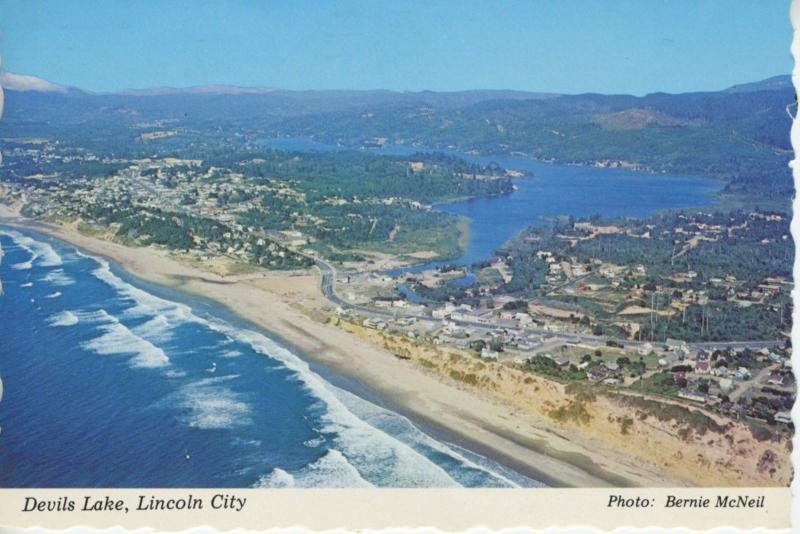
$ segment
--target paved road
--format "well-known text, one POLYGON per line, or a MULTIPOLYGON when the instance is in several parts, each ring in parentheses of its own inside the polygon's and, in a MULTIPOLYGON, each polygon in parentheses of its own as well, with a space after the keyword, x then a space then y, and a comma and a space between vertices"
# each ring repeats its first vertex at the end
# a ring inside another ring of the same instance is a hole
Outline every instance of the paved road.
MULTIPOLYGON (((542 328, 532 327, 520 329, 510 324, 490 324, 460 320, 452 320, 456 325, 492 330, 502 329, 519 330, 522 335, 550 336, 566 342, 581 342, 595 344, 604 344, 611 341, 627 346, 639 347, 645 345, 646 341, 640 341, 587 334, 564 332, 556 332, 542 328)), ((437 322, 437 320, 425 315, 403 313, 399 311, 387 311, 349 303, 337 295, 334 288, 336 273, 335 268, 327 262, 318 258, 312 258, 321 274, 321 290, 324 296, 333 303, 343 309, 353 310, 366 314, 386 318, 392 318, 405 317, 425 321, 437 322)), ((757 350, 781 344, 780 340, 774 341, 740 341, 688 343, 689 348, 702 349, 748 348, 757 350)), ((657 341, 652 345, 659 345, 657 341)))

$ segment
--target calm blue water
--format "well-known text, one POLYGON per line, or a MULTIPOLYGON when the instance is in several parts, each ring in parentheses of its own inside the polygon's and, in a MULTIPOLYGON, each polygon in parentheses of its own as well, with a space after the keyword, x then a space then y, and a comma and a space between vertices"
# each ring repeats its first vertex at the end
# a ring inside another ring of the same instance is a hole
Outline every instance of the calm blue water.
POLYGON ((713 202, 713 195, 724 186, 718 181, 703 178, 661 174, 650 174, 621 169, 606 169, 578 166, 565 166, 540 163, 523 157, 499 157, 495 158, 480 158, 480 162, 496 161, 503 167, 534 174, 514 181, 517 190, 508 195, 437 205, 437 209, 469 217, 470 240, 467 250, 455 263, 465 265, 490 258, 494 250, 527 226, 547 224, 556 216, 589 217, 596 213, 604 217, 630 216, 641 217, 666 209, 707 205, 713 202))
MULTIPOLYGON (((551 217, 558 216, 588 217, 596 213, 604 217, 628 216, 642 217, 664 209, 705 206, 714 202, 713 195, 724 187, 721 182, 699 177, 664 174, 652 174, 622 169, 606 169, 582 166, 569 166, 544 163, 523 156, 480 156, 446 149, 437 151, 485 165, 494 161, 504 168, 524 172, 527 177, 513 180, 517 190, 508 195, 442 204, 435 206, 440 210, 468 217, 470 234, 468 246, 463 255, 454 261, 418 264, 405 271, 417 271, 444 264, 468 265, 491 258, 493 252, 518 232, 532 225, 550 224, 551 217)), ((303 138, 282 138, 261 141, 265 145, 279 150, 312 151, 336 151, 345 149, 303 138)), ((378 149, 366 149, 370 153, 393 155, 409 155, 419 152, 434 152, 413 147, 393 145, 378 149)))
POLYGON ((117 487, 298 486, 303 487, 418 486, 422 487, 540 485, 479 456, 427 436, 407 419, 329 383, 290 350, 243 323, 239 325, 207 301, 170 301, 134 285, 105 261, 80 254, 75 249, 48 238, 0 227, 0 275, 5 293, 0 297, 0 372, 5 390, 0 406, 0 487, 117 487))

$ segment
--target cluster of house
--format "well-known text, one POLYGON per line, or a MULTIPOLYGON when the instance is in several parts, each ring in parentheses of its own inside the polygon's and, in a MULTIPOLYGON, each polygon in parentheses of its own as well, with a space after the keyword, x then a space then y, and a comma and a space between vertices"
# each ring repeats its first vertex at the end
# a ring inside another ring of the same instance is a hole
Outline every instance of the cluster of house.
MULTIPOLYGON (((587 379, 594 382, 599 382, 605 385, 617 385, 622 381, 621 368, 619 364, 615 362, 601 361, 599 365, 587 370, 587 379)), ((577 365, 578 369, 582 369, 589 366, 591 362, 586 361, 577 365)))
MULTIPOLYGON (((675 371, 690 373, 701 375, 708 374, 712 376, 723 378, 731 378, 737 380, 747 380, 751 378, 753 368, 768 365, 776 365, 784 369, 789 369, 791 362, 791 349, 778 347, 764 348, 757 350, 743 349, 707 350, 703 349, 691 350, 686 342, 672 339, 667 339, 664 345, 666 351, 658 358, 659 367, 670 367, 675 371)), ((645 343, 640 348, 640 353, 647 354, 654 349, 651 343, 645 343)))
POLYGON ((778 395, 766 393, 762 391, 761 394, 743 398, 736 402, 725 400, 716 405, 716 409, 722 414, 740 419, 745 417, 767 423, 775 423, 789 425, 793 424, 791 413, 792 407, 796 399, 795 395, 787 392, 778 395))
MULTIPOLYGON (((679 387, 675 394, 677 398, 706 405, 726 415, 740 418, 744 417, 785 424, 791 424, 790 410, 795 398, 794 388, 795 380, 790 364, 791 348, 774 347, 757 350, 743 349, 693 350, 684 341, 668 340, 666 344, 655 347, 646 342, 638 348, 643 355, 659 351, 658 365, 663 371, 671 374, 679 387)), ((475 349, 481 358, 496 360, 500 355, 498 350, 514 348, 520 351, 533 350, 554 340, 550 337, 532 334, 527 335, 515 329, 463 325, 447 319, 437 323, 421 321, 411 318, 382 319, 368 316, 360 322, 364 327, 380 330, 404 331, 411 338, 422 337, 436 345, 447 344, 464 349, 475 349)), ((584 359, 578 363, 572 361, 567 355, 540 354, 551 361, 558 367, 585 370, 588 381, 610 386, 623 383, 625 366, 618 361, 584 359)), ((529 360, 523 356, 516 361, 523 363, 529 360)))
MULTIPOLYGON (((697 283, 698 273, 690 269, 684 272, 674 272, 668 277, 680 287, 656 286, 655 292, 671 295, 670 305, 674 312, 680 312, 691 304, 707 301, 711 293, 715 299, 734 302, 743 307, 755 305, 767 305, 774 311, 782 311, 772 299, 791 290, 791 281, 779 276, 767 277, 755 286, 730 275, 710 278, 699 288, 697 283)), ((577 222, 560 237, 573 243, 606 233, 624 233, 631 237, 650 238, 655 231, 665 237, 676 237, 684 243, 675 249, 674 258, 681 256, 704 241, 717 241, 723 234, 745 233, 751 231, 752 221, 759 219, 770 221, 783 221, 783 215, 755 211, 722 224, 704 222, 711 214, 678 215, 679 222, 677 226, 659 229, 653 224, 645 225, 646 232, 639 235, 631 229, 624 230, 613 226, 598 226, 589 221, 577 222)), ((629 270, 634 277, 646 276, 647 271, 643 265, 623 266, 603 262, 596 258, 582 265, 573 258, 558 257, 554 252, 539 250, 536 256, 548 263, 547 282, 567 294, 593 292, 608 286, 621 287, 629 270), (582 279, 590 268, 593 275, 590 279, 582 279), (563 283, 572 279, 579 279, 574 285, 563 283)), ((632 299, 644 297, 645 291, 640 285, 629 288, 628 297, 632 299)), ((761 244, 789 239, 788 232, 759 240, 761 244)))
MULTIPOLYGON (((539 345, 552 341, 551 337, 534 334, 527 334, 510 324, 506 327, 493 323, 469 325, 455 322, 464 316, 457 314, 449 314, 447 319, 441 319, 437 321, 419 321, 416 317, 400 316, 389 318, 370 316, 360 319, 360 324, 364 327, 380 331, 385 330, 404 333, 414 339, 422 338, 435 345, 450 345, 463 349, 476 349, 480 357, 487 359, 498 359, 500 350, 507 348, 523 351, 532 351, 539 345)), ((341 316, 353 319, 355 315, 352 311, 340 309, 336 312, 341 316)))
MULTIPOLYGON (((374 297, 370 303, 377 308, 388 310, 396 310, 399 315, 427 317, 440 321, 443 326, 449 322, 469 323, 486 328, 520 329, 530 326, 534 323, 533 317, 524 310, 508 310, 500 308, 484 306, 474 307, 468 304, 456 304, 449 302, 434 308, 424 304, 396 297, 374 297)), ((497 305, 513 300, 512 298, 502 299, 502 298, 493 303, 497 305)), ((356 300, 356 295, 352 292, 344 294, 350 300, 356 300)))
POLYGON ((473 308, 472 306, 465 304, 456 305, 452 303, 445 303, 444 305, 431 311, 431 316, 435 319, 445 320, 449 319, 455 321, 479 324, 484 325, 500 325, 504 327, 523 327, 530 326, 533 322, 533 318, 527 312, 519 310, 499 310, 486 307, 473 308))
POLYGON ((377 318, 372 317, 368 317, 362 320, 362 325, 367 328, 381 331, 386 330, 388 326, 387 322, 377 318))
POLYGON ((425 313, 427 309, 426 305, 411 302, 405 299, 390 297, 379 297, 372 300, 373 305, 378 308, 393 308, 403 312, 404 314, 421 315, 425 313))
MULTIPOLYGON (((219 221, 229 230, 213 240, 197 235, 193 236, 195 251, 203 262, 215 256, 225 256, 246 261, 274 265, 289 257, 290 253, 284 244, 263 237, 253 238, 256 231, 237 222, 236 213, 257 207, 259 195, 272 187, 247 183, 242 174, 212 167, 203 172, 198 169, 202 162, 198 160, 171 158, 146 159, 114 161, 128 165, 111 176, 98 181, 89 176, 72 180, 68 183, 50 182, 42 186, 30 185, 23 200, 29 201, 31 210, 38 215, 47 215, 58 219, 79 216, 85 223, 94 224, 93 206, 101 206, 112 213, 135 206, 145 218, 151 217, 146 208, 153 208, 167 212, 188 211, 194 216, 202 216, 219 221), (219 199, 233 196, 245 188, 250 192, 250 199, 237 202, 233 208, 222 204, 219 199), (191 208, 183 207, 185 197, 192 197, 191 208), (224 180, 203 180, 209 178, 223 176, 224 180)), ((281 236, 281 241, 288 241, 289 247, 308 243, 297 239, 285 239, 281 236)), ((119 223, 112 223, 108 225, 113 231, 119 227, 119 223)))
MULTIPOLYGON (((552 251, 540 250, 536 252, 536 256, 548 264, 548 272, 545 277, 545 281, 552 286, 571 280, 581 278, 591 273, 606 280, 606 283, 579 282, 574 288, 580 291, 597 290, 609 284, 613 287, 620 287, 623 274, 628 271, 628 267, 594 258, 583 264, 574 257, 558 259, 552 251)), ((630 268, 633 274, 637 276, 646 276, 646 269, 644 265, 638 264, 630 268)), ((575 292, 571 286, 564 286, 564 291, 568 293, 575 292)))
POLYGON ((499 351, 490 349, 492 345, 496 347, 509 345, 519 338, 511 332, 501 329, 493 330, 460 326, 451 321, 445 321, 443 326, 432 332, 431 341, 434 345, 450 344, 463 349, 480 347, 480 357, 490 359, 498 359, 499 351))
POLYGON ((725 415, 786 423, 791 423, 788 413, 795 399, 794 385, 795 378, 791 368, 791 348, 772 347, 755 350, 746 349, 702 350, 689 350, 685 343, 670 339, 667 345, 670 351, 662 355, 658 362, 661 367, 667 367, 681 388, 676 395, 680 398, 712 406, 725 415))

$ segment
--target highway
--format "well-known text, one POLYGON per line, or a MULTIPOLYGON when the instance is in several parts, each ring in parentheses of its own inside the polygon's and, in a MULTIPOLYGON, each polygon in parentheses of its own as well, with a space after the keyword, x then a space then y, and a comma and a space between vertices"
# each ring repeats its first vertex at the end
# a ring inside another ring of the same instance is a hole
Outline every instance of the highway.
MULTIPOLYGON (((535 327, 519 328, 510 324, 490 324, 460 320, 450 320, 458 326, 495 330, 502 329, 515 330, 524 336, 531 335, 552 337, 567 342, 603 345, 610 341, 626 346, 640 347, 645 345, 648 341, 641 341, 568 332, 556 332, 543 328, 535 327)), ((400 317, 411 318, 421 321, 438 322, 438 320, 426 315, 402 313, 398 310, 394 311, 388 311, 349 303, 337 295, 335 289, 336 269, 324 260, 314 257, 313 260, 321 275, 321 290, 324 296, 335 305, 343 309, 356 311, 368 315, 390 319, 395 319, 400 317)), ((740 349, 749 348, 755 350, 772 347, 782 344, 781 339, 772 341, 747 341, 705 342, 687 343, 688 347, 696 350, 703 349, 740 349)), ((656 341, 651 345, 657 345, 662 342, 656 341)))

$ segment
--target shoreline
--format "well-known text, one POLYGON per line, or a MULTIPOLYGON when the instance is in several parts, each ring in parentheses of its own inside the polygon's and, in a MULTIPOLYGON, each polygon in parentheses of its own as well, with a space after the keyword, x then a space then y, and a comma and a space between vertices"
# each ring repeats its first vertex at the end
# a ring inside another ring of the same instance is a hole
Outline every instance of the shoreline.
MULTIPOLYGON (((559 481, 527 465, 518 463, 512 458, 505 458, 501 461, 494 457, 495 451, 489 451, 477 441, 455 433, 433 420, 423 419, 409 412, 389 398, 380 396, 377 392, 354 377, 334 370, 320 361, 307 354, 293 343, 268 330, 247 318, 241 316, 227 306, 203 295, 190 293, 140 278, 119 266, 115 260, 100 254, 92 253, 94 257, 99 257, 109 262, 111 270, 123 280, 158 297, 188 305, 196 313, 210 313, 216 317, 240 327, 257 331, 288 349, 309 364, 310 370, 335 387, 346 391, 378 406, 410 420, 414 426, 431 437, 447 445, 454 444, 486 458, 502 466, 550 487, 565 487, 559 481), (203 306, 202 311, 195 308, 199 304, 203 306)), ((32 233, 40 234, 49 239, 57 239, 67 246, 72 246, 84 252, 88 250, 38 230, 32 230, 25 228, 32 233)))
MULTIPOLYGON (((259 276, 236 276, 222 277, 171 258, 167 252, 149 248, 133 248, 83 235, 67 228, 15 217, 0 217, 0 222, 45 234, 108 259, 133 278, 190 296, 202 297, 223 306, 233 315, 264 330, 271 336, 295 350, 307 361, 344 378, 343 382, 369 393, 366 398, 410 419, 416 426, 434 437, 464 447, 522 474, 551 486, 582 487, 687 485, 686 481, 651 469, 637 462, 627 463, 623 457, 611 458, 594 448, 592 443, 578 443, 531 421, 517 420, 516 410, 477 392, 466 390, 407 362, 402 362, 386 350, 334 326, 315 321, 296 309, 306 298, 323 298, 319 291, 318 276, 263 273, 259 276), (290 292, 292 297, 260 284, 283 286, 301 277, 308 291, 309 277, 317 295, 290 292)), ((328 381, 331 373, 320 373, 328 381)))

